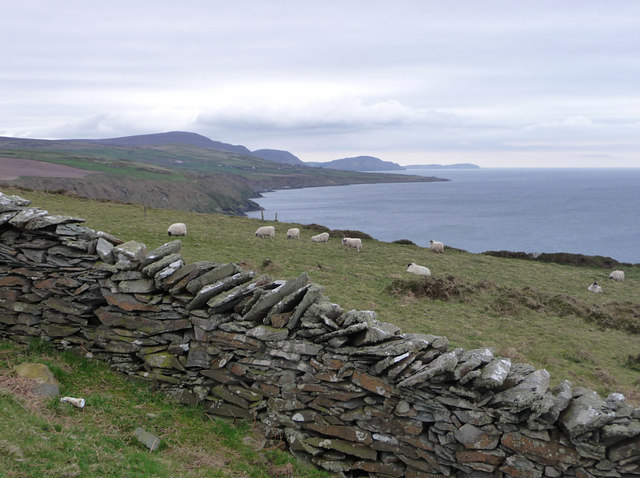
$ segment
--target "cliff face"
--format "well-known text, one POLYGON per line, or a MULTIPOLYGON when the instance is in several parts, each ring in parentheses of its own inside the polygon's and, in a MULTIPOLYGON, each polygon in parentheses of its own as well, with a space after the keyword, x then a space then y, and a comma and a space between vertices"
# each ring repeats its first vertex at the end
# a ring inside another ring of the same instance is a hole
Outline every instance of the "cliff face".
POLYGON ((547 371, 492 355, 488 349, 450 350, 446 337, 403 333, 397 326, 379 321, 371 311, 344 310, 324 296, 322 286, 308 283, 307 274, 285 281, 257 275, 234 264, 211 261, 185 264, 180 253, 181 243, 177 239, 149 252, 139 241, 126 241, 81 225, 83 219, 51 215, 19 197, 0 195, 0 336, 24 343, 39 336, 58 348, 81 350, 87 357, 104 360, 123 373, 154 381, 162 389, 184 403, 199 404, 212 414, 254 420, 271 436, 285 437, 291 451, 325 469, 350 476, 419 477, 431 476, 596 477, 640 477, 640 409, 631 407, 619 393, 602 399, 594 392, 563 382, 551 390, 547 371))

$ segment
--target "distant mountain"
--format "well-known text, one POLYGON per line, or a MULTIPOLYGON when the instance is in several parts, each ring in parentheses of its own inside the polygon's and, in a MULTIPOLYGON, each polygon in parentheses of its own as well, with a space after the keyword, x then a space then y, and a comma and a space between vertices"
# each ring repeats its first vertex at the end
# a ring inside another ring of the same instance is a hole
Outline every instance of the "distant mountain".
POLYGON ((240 145, 234 145, 212 140, 196 133, 179 131, 173 131, 171 132, 131 136, 102 139, 89 139, 69 140, 71 141, 125 147, 138 147, 177 144, 236 153, 243 154, 252 154, 250 150, 244 146, 240 145))
POLYGON ((470 163, 457 163, 448 165, 434 164, 424 164, 410 165, 404 167, 407 169, 480 169, 480 166, 470 163))
POLYGON ((250 152, 251 154, 258 157, 269 161, 288 164, 295 165, 304 165, 306 164, 297 157, 291 153, 287 151, 268 149, 261 149, 250 152))
POLYGON ((350 171, 381 171, 404 170, 405 168, 396 163, 385 161, 375 157, 369 156, 356 156, 358 157, 344 158, 322 163, 320 162, 307 162, 306 165, 311 166, 330 169, 334 169, 350 171))

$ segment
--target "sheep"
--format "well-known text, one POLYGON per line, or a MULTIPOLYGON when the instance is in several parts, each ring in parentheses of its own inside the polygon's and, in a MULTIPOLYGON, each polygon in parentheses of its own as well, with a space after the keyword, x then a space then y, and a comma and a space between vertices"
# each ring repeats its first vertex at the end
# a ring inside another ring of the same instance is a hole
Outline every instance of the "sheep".
POLYGON ((317 235, 312 236, 311 239, 312 242, 323 243, 324 243, 328 242, 329 238, 329 234, 328 232, 324 232, 317 235))
POLYGON ((620 270, 615 270, 610 273, 609 278, 610 279, 617 281, 623 281, 625 277, 624 271, 620 270))
POLYGON ((434 251, 434 252, 443 253, 444 251, 444 245, 443 243, 438 241, 430 240, 430 249, 434 251))
POLYGON ((347 246, 348 249, 353 248, 357 249, 357 252, 361 252, 362 248, 362 242, 360 238, 343 238, 342 240, 342 244, 346 246, 347 246))
POLYGON ((431 276, 431 271, 425 266, 418 265, 414 262, 410 263, 409 263, 407 268, 407 272, 412 273, 417 275, 428 276, 426 277, 431 276))
POLYGON ((596 283, 598 282, 594 282, 587 288, 588 290, 588 291, 596 293, 602 293, 603 291, 601 287, 596 283))
POLYGON ((171 236, 186 236, 187 232, 185 223, 174 223, 169 226, 168 231, 168 235, 171 236))
POLYGON ((260 238, 271 237, 275 237, 275 227, 273 226, 262 226, 257 229, 255 233, 255 236, 260 238))
POLYGON ((290 228, 289 230, 288 228, 286 235, 287 239, 299 239, 300 235, 300 229, 298 228, 290 228))

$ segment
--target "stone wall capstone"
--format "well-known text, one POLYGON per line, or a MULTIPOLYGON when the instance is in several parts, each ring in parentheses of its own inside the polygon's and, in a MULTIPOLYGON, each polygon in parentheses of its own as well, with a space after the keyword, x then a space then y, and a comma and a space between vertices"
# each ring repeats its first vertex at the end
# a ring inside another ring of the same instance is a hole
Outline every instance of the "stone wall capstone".
POLYGON ((640 412, 615 393, 603 399, 596 392, 564 382, 551 389, 548 371, 494 356, 490 349, 451 349, 445 337, 404 332, 392 324, 378 321, 373 311, 344 310, 324 296, 322 286, 310 283, 306 274, 284 281, 241 269, 237 264, 208 261, 185 264, 180 253, 181 242, 177 239, 149 252, 141 242, 125 241, 82 225, 83 219, 52 215, 20 197, 0 194, 0 337, 23 343, 40 337, 60 349, 72 349, 106 362, 122 373, 150 380, 183 403, 200 405, 212 415, 254 420, 270 437, 285 439, 291 452, 326 470, 347 476, 400 477, 640 477, 640 412))

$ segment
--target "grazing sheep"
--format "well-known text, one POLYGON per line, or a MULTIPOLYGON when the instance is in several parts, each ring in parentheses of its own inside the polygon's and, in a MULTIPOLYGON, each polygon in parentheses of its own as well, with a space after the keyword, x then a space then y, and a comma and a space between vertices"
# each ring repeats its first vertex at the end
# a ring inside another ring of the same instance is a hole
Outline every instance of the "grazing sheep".
POLYGON ((288 228, 286 235, 287 239, 299 239, 300 235, 300 229, 298 228, 290 228, 289 230, 288 228))
POLYGON ((168 235, 171 236, 184 236, 187 234, 186 225, 183 223, 174 223, 169 226, 168 231, 168 235))
POLYGON ((427 276, 431 276, 431 271, 425 266, 417 265, 417 264, 413 262, 409 264, 408 265, 407 272, 412 273, 418 275, 427 276))
POLYGON ((317 235, 312 236, 311 239, 312 242, 323 243, 324 243, 328 242, 329 238, 329 234, 328 232, 324 232, 317 235))
POLYGON ((596 293, 602 293, 603 291, 601 287, 596 283, 598 282, 593 282, 588 288, 589 291, 596 293))
POLYGON ((434 251, 434 252, 443 253, 444 251, 444 245, 442 242, 430 240, 430 249, 434 251))
POLYGON ((342 244, 346 246, 347 246, 348 249, 353 248, 357 249, 357 252, 361 252, 362 248, 362 243, 360 238, 343 238, 342 240, 342 244))
POLYGON ((620 270, 615 270, 610 273, 609 278, 610 279, 617 281, 623 281, 625 277, 624 271, 620 270))
POLYGON ((275 227, 273 226, 263 226, 259 228, 255 231, 255 236, 260 238, 271 237, 275 237, 275 227))

